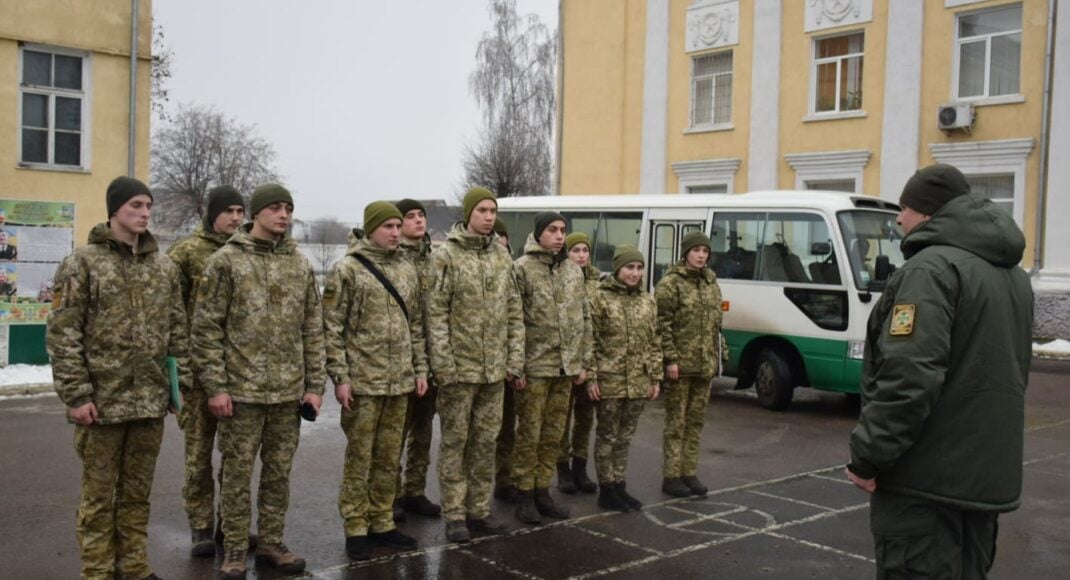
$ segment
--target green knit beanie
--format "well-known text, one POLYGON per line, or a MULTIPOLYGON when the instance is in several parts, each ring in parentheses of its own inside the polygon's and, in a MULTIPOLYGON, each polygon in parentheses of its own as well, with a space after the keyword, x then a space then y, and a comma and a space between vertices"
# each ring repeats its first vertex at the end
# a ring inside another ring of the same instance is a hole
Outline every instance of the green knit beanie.
POLYGON ((508 231, 507 227, 505 223, 500 217, 496 217, 495 222, 492 230, 500 236, 508 237, 508 231))
POLYGON ((364 219, 363 228, 366 236, 370 236, 378 227, 391 218, 403 219, 403 215, 397 206, 389 202, 383 201, 376 201, 367 205, 364 211, 364 219))
POLYGON ((917 171, 905 184, 899 203, 924 215, 933 215, 947 203, 958 196, 968 194, 970 190, 969 185, 964 176, 957 168, 944 164, 934 164, 917 171))
POLYGON ((268 183, 259 186, 255 189, 250 201, 250 211, 252 216, 256 216, 263 208, 274 203, 283 202, 293 205, 293 199, 291 193, 286 188, 279 184, 275 183, 268 183))
POLYGON ((701 231, 691 231, 684 236, 681 243, 681 257, 685 258, 690 250, 697 246, 704 246, 710 249, 712 248, 710 238, 701 231))
POLYGON ((637 261, 645 265, 645 260, 643 255, 634 245, 621 245, 616 247, 612 260, 614 275, 622 268, 629 263, 637 261))
POLYGON ((467 191, 463 199, 463 217, 464 223, 467 223, 472 212, 481 201, 489 199, 494 200, 497 205, 496 198, 494 193, 487 189, 482 187, 473 187, 467 191))
POLYGON ((541 236, 544 231, 548 226, 556 221, 560 221, 567 224, 566 220, 560 213, 551 211, 537 213, 534 219, 534 227, 533 236, 537 244, 541 236))
POLYGON ((114 179, 109 185, 106 192, 106 205, 109 218, 115 214, 125 203, 135 196, 143 194, 149 196, 150 200, 153 198, 152 194, 147 185, 137 179, 131 177, 121 176, 114 179))
POLYGON ((228 185, 224 185, 215 187, 209 191, 207 199, 207 207, 203 222, 205 230, 210 231, 214 231, 214 223, 218 216, 230 207, 234 205, 240 206, 244 209, 245 203, 241 194, 235 187, 228 185))
POLYGON ((426 215, 426 209, 422 203, 416 200, 406 198, 399 201, 394 204, 403 216, 408 214, 410 211, 418 209, 422 211, 426 215))
POLYGON ((588 236, 582 232, 574 232, 566 236, 565 241, 567 250, 570 251, 576 245, 581 243, 587 245, 588 249, 590 249, 590 244, 588 236))

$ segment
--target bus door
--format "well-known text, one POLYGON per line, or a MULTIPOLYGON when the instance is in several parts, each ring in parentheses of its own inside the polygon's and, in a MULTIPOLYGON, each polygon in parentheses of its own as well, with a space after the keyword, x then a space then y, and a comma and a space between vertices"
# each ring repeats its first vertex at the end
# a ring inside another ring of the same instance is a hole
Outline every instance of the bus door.
POLYGON ((680 248, 683 237, 691 231, 705 231, 705 220, 697 219, 665 219, 656 217, 650 220, 649 248, 647 253, 649 257, 648 266, 648 287, 651 291, 673 264, 679 260, 680 248))

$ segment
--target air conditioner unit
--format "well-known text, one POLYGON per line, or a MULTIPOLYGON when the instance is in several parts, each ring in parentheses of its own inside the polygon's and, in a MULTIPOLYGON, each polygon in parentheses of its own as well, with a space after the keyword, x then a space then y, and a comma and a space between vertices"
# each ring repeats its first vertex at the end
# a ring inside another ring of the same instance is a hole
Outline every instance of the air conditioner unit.
POLYGON ((972 103, 955 103, 938 106, 938 128, 946 132, 954 130, 962 130, 969 133, 974 121, 974 108, 972 103))

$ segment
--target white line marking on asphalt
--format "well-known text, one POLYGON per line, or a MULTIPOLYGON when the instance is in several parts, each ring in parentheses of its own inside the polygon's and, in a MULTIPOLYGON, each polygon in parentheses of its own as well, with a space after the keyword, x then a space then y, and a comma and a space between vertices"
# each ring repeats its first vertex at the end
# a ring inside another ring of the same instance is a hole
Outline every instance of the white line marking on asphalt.
POLYGON ((1031 426, 1023 430, 1026 432, 1032 432, 1056 427, 1068 424, 1070 424, 1070 419, 1065 419, 1059 421, 1037 425, 1031 426))
POLYGON ((755 490, 749 490, 747 493, 771 498, 783 501, 827 511, 833 511, 835 508, 792 498, 768 493, 755 490))
POLYGON ((843 476, 839 477, 820 475, 815 474, 808 477, 849 485, 854 485, 843 476))
POLYGON ((1029 466, 1033 464, 1048 461, 1054 459, 1060 458, 1065 456, 1070 455, 1070 452, 1061 452, 1028 460, 1023 462, 1023 466, 1029 466))
POLYGON ((875 560, 871 558, 861 555, 831 547, 826 545, 794 537, 782 534, 766 532, 765 535, 771 536, 776 538, 788 540, 805 545, 809 547, 864 561, 875 565, 875 560))
POLYGON ((642 545, 623 538, 601 532, 582 526, 574 526, 573 528, 598 538, 610 540, 634 549, 645 551, 652 554, 660 554, 663 553, 659 550, 642 545))
POLYGON ((1064 478, 1070 479, 1070 475, 1044 470, 1033 467, 1025 467, 1024 469, 1028 471, 1047 475, 1064 478))
POLYGON ((486 564, 498 570, 517 577, 529 580, 542 580, 541 577, 524 572, 507 566, 500 562, 475 553, 465 548, 461 548, 456 551, 486 564))

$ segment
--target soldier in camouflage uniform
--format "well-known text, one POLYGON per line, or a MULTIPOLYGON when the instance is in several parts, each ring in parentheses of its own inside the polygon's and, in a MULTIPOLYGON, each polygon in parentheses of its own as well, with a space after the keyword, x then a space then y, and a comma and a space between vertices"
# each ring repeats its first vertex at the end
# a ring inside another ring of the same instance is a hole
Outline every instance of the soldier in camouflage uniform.
MULTIPOLYGON (((206 392, 194 382, 194 387, 186 396, 178 418, 185 440, 185 479, 183 493, 192 536, 191 556, 208 557, 215 555, 212 529, 215 519, 215 483, 213 479, 212 456, 218 421, 208 408, 206 392)), ((219 186, 209 191, 206 211, 203 221, 191 235, 179 240, 168 250, 167 255, 179 267, 184 301, 188 317, 193 317, 194 303, 202 274, 209 257, 222 246, 244 221, 244 200, 239 192, 231 186, 219 186)))
POLYGON ((438 403, 442 432, 439 463, 439 476, 447 538, 456 543, 470 540, 470 532, 501 533, 508 529, 489 512, 495 437, 500 430, 504 379, 521 380, 524 354, 524 333, 522 307, 508 251, 494 240, 493 227, 498 205, 493 193, 477 186, 466 193, 463 205, 464 223, 455 225, 445 244, 431 256, 434 279, 428 310, 431 367, 440 389, 438 403))
MULTIPOLYGON (((511 467, 516 434, 516 416, 515 391, 506 385, 503 396, 503 410, 501 427, 496 438, 495 459, 495 478, 494 497, 508 503, 515 503, 518 496, 517 489, 512 480, 511 467)), ((500 217, 496 217, 493 230, 497 235, 496 240, 512 254, 506 223, 500 217)))
POLYGON ((191 386, 186 321, 178 268, 157 251, 157 243, 147 229, 153 198, 148 188, 135 178, 119 177, 107 189, 108 222, 93 227, 87 245, 77 249, 60 264, 55 277, 55 293, 47 329, 47 346, 52 365, 56 392, 67 407, 68 420, 76 424, 74 438, 76 452, 83 463, 82 498, 77 512, 76 531, 82 562, 82 579, 155 578, 148 563, 147 544, 150 493, 171 395, 165 358, 176 357, 182 391, 188 393, 191 386))
POLYGON ((306 403, 318 413, 325 384, 323 322, 319 294, 312 268, 287 232, 293 213, 292 195, 279 184, 258 186, 249 203, 253 221, 243 227, 209 259, 196 299, 192 344, 198 380, 209 396, 209 410, 219 418, 219 446, 223 456, 221 506, 225 556, 220 571, 224 578, 244 577, 250 514, 250 482, 258 449, 262 463, 258 500, 258 540, 255 557, 287 573, 301 572, 306 564, 283 544, 285 514, 289 501, 289 476, 300 433, 299 405, 306 403))
MULTIPOLYGON (((437 389, 429 379, 427 392, 423 396, 410 398, 405 422, 404 437, 405 457, 403 482, 401 465, 399 463, 397 480, 398 496, 394 506, 394 520, 403 519, 405 511, 431 517, 440 515, 441 508, 429 500, 425 494, 427 474, 430 461, 430 448, 433 436, 433 420, 436 413, 437 389)), ((424 321, 423 334, 427 337, 426 318, 426 306, 430 291, 431 279, 430 263, 431 259, 431 244, 426 232, 427 217, 425 207, 417 200, 405 199, 395 204, 402 215, 400 250, 401 257, 413 264, 419 278, 419 294, 411 308, 420 310, 424 321)), ((426 354, 426 344, 422 348, 426 354)))
POLYGON ((663 492, 676 497, 707 494, 707 487, 696 477, 700 438, 710 394, 710 383, 718 371, 725 352, 721 335, 721 293, 714 273, 706 267, 710 254, 710 240, 703 232, 693 231, 684 236, 681 245, 681 261, 669 269, 654 290, 658 313, 658 324, 667 383, 665 398, 665 419, 663 441, 663 492))
POLYGON ((634 246, 622 245, 617 247, 613 257, 614 275, 601 282, 591 304, 594 341, 594 363, 588 386, 588 396, 596 402, 598 420, 595 445, 595 461, 600 490, 598 503, 602 508, 624 511, 641 508, 642 504, 627 492, 625 480, 629 444, 647 399, 656 399, 663 376, 662 357, 656 327, 656 306, 653 298, 641 288, 645 259, 634 246))
POLYGON ((373 544, 409 550, 416 546, 416 540, 396 530, 391 514, 410 392, 422 398, 427 392, 427 367, 418 271, 398 252, 402 215, 392 203, 380 201, 369 204, 364 211, 365 239, 351 235, 348 255, 329 271, 323 297, 327 371, 335 385, 335 396, 343 408, 341 424, 348 441, 338 506, 344 522, 347 555, 354 560, 369 560, 373 544), (370 269, 375 268, 393 287, 400 298, 400 303, 370 269))
MULTIPOLYGON (((557 461, 558 489, 564 493, 574 494, 578 491, 591 494, 597 490, 597 486, 587 475, 587 464, 591 434, 594 426, 595 406, 588 396, 586 381, 579 381, 577 376, 570 394, 565 426, 561 442, 561 448, 557 461)), ((591 300, 597 290, 602 273, 590 263, 590 242, 586 234, 581 232, 573 232, 566 237, 565 244, 569 259, 580 267, 584 273, 587 304, 589 309, 591 300)))
POLYGON ((523 302, 526 346, 525 383, 516 391, 517 421, 516 441, 512 461, 512 477, 518 489, 517 518, 527 524, 539 524, 542 516, 561 519, 568 517, 568 510, 554 501, 548 489, 552 478, 568 411, 568 403, 573 382, 585 382, 590 360, 591 327, 586 298, 584 275, 580 267, 569 260, 564 250, 566 220, 557 212, 541 212, 534 217, 534 229, 524 248, 525 254, 515 262, 517 280, 523 302))

